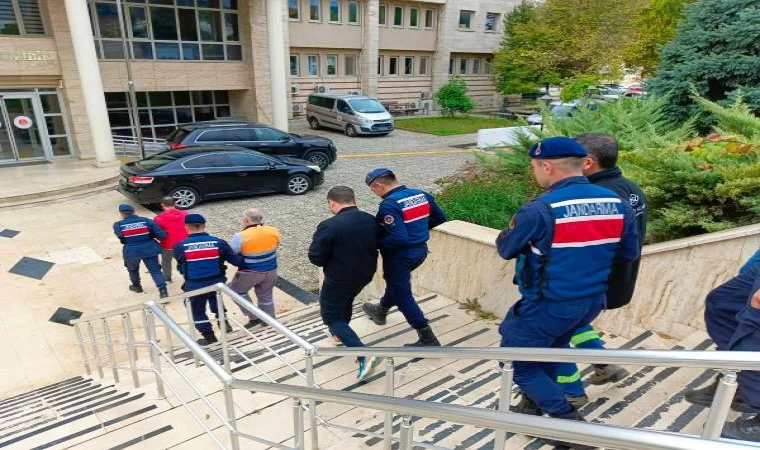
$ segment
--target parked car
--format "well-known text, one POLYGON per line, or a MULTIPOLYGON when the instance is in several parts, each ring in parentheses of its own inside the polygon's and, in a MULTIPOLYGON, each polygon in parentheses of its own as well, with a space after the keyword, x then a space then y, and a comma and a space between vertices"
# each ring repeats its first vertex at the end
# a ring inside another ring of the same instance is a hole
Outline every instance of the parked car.
MULTIPOLYGON (((552 102, 549 106, 549 114, 554 118, 560 118, 569 117, 576 113, 580 108, 582 104, 585 104, 588 109, 596 109, 601 102, 597 100, 583 100, 585 101, 575 100, 567 103, 557 102, 552 102)), ((526 119, 529 125, 543 125, 543 113, 537 113, 529 116, 526 119)))
POLYGON ((179 126, 167 139, 169 148, 174 150, 197 146, 205 146, 234 145, 274 156, 284 156, 302 159, 312 162, 324 170, 337 159, 337 151, 333 142, 329 139, 318 136, 303 136, 292 133, 288 133, 266 125, 246 122, 218 120, 217 121, 201 122, 179 126))
POLYGON ((175 197, 178 209, 190 209, 202 201, 217 198, 279 192, 295 195, 303 194, 324 182, 324 173, 318 166, 310 162, 290 157, 279 157, 235 146, 198 146, 166 151, 138 161, 122 164, 118 189, 123 195, 140 204, 157 204, 163 196, 175 197))
POLYGON ((347 136, 352 137, 359 135, 386 135, 393 131, 395 127, 393 117, 379 101, 373 98, 359 95, 339 94, 311 94, 308 99, 306 110, 306 118, 311 128, 315 130, 325 127, 343 131, 347 136))

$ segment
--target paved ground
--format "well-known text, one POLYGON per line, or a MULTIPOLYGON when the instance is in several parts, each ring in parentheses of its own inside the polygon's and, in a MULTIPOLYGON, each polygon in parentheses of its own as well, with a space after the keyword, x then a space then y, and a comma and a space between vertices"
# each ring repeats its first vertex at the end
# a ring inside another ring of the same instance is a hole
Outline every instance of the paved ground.
POLYGON ((303 196, 290 196, 279 194, 203 203, 195 209, 207 217, 211 231, 217 233, 222 237, 229 238, 241 228, 242 213, 246 208, 255 207, 263 210, 266 223, 277 227, 281 230, 283 241, 280 253, 280 275, 303 289, 315 292, 318 288, 317 269, 308 262, 307 251, 313 233, 318 223, 330 216, 326 202, 326 192, 334 185, 346 185, 352 187, 357 193, 361 208, 374 214, 379 201, 363 182, 366 173, 376 167, 388 167, 393 169, 404 184, 432 191, 437 189, 436 180, 457 171, 466 161, 474 158, 471 152, 447 146, 474 143, 475 135, 440 137, 397 130, 385 137, 371 137, 349 138, 335 130, 310 131, 304 120, 291 122, 291 132, 323 135, 334 140, 341 158, 326 171, 325 184, 303 196))

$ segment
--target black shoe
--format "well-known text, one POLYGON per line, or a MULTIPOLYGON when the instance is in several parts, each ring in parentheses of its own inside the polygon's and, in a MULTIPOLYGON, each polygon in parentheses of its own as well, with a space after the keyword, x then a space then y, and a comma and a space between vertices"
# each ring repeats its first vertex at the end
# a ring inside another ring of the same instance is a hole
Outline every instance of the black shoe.
POLYGON ((377 325, 386 325, 386 317, 390 308, 384 307, 380 304, 363 303, 363 310, 372 321, 377 325))
POLYGON ((418 332, 418 341, 413 343, 405 344, 404 347, 436 346, 440 348, 441 344, 433 332, 430 326, 423 327, 425 328, 415 330, 418 332))
POLYGON ((258 318, 250 318, 249 321, 243 326, 247 329, 250 329, 258 325, 261 325, 266 324, 258 318))
MULTIPOLYGON (((684 397, 688 402, 710 408, 711 406, 720 381, 720 376, 714 380, 713 383, 703 388, 690 391, 684 394, 684 397)), ((731 405, 731 409, 737 412, 755 412, 743 399, 739 388, 738 386, 735 395, 731 405)))
POLYGON ((166 287, 162 287, 164 288, 159 288, 159 292, 160 298, 167 298, 169 295, 166 287))
POLYGON ((225 320, 225 324, 226 328, 225 329, 226 333, 230 333, 233 332, 233 329, 229 322, 225 320))
MULTIPOLYGON (((550 446, 556 446, 562 448, 567 448, 581 450, 593 450, 598 448, 598 447, 575 443, 567 442, 544 438, 540 439, 550 446)), ((562 414, 550 414, 551 417, 561 419, 585 422, 585 420, 574 407, 570 412, 562 414)))
POLYGON ((202 346, 205 346, 218 342, 218 340, 213 332, 209 334, 203 334, 203 338, 197 340, 197 343, 202 346))
POLYGON ((541 416, 542 412, 536 403, 526 395, 523 393, 518 404, 514 406, 510 406, 510 411, 522 414, 541 416))
POLYGON ((760 414, 757 414, 747 419, 739 418, 734 422, 730 422, 725 424, 722 432, 721 437, 732 439, 754 442, 760 442, 760 414))
POLYGON ((142 293, 143 291, 143 287, 142 289, 141 285, 136 285, 132 284, 134 285, 130 285, 128 289, 133 292, 138 293, 142 293))

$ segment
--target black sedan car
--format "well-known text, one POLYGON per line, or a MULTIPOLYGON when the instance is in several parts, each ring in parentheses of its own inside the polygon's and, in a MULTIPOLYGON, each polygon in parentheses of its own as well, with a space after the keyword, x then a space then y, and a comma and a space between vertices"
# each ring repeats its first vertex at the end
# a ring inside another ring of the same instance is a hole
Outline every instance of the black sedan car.
POLYGON ((324 182, 324 174, 318 166, 308 161, 287 157, 277 157, 233 146, 205 146, 166 151, 139 161, 123 164, 121 168, 121 178, 118 189, 123 194, 137 203, 144 204, 158 203, 163 196, 175 197, 177 208, 190 209, 203 200, 218 198, 276 192, 283 192, 293 195, 303 194, 324 182))
POLYGON ((263 124, 226 120, 213 121, 194 123, 180 126, 167 138, 169 149, 179 149, 196 146, 208 146, 233 145, 275 156, 285 156, 303 159, 318 165, 323 171, 337 159, 337 151, 333 142, 329 139, 317 136, 304 136, 279 130, 263 124))

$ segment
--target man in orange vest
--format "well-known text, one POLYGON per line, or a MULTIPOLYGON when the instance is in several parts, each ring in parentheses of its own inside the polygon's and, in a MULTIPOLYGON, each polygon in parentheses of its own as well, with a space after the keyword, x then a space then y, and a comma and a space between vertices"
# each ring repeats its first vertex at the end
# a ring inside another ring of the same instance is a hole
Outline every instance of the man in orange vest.
MULTIPOLYGON (((253 208, 245 211, 243 221, 244 229, 240 232, 235 234, 231 242, 232 250, 243 257, 243 261, 229 285, 234 291, 252 302, 248 292, 254 288, 258 303, 258 307, 271 317, 275 318, 275 310, 273 298, 273 291, 277 278, 277 252, 280 242, 280 233, 275 227, 264 225, 262 213, 257 209, 253 208)), ((241 307, 242 312, 250 319, 244 327, 249 328, 262 323, 257 317, 241 307)))

